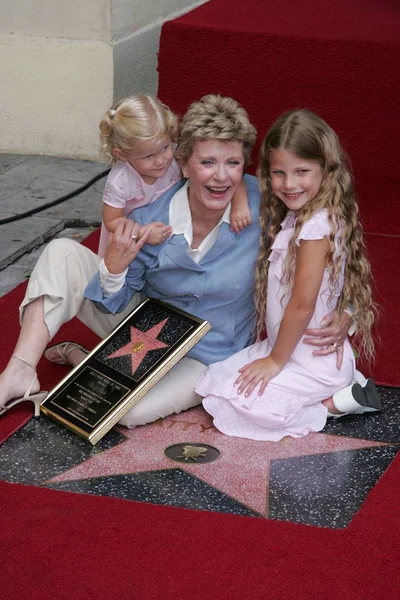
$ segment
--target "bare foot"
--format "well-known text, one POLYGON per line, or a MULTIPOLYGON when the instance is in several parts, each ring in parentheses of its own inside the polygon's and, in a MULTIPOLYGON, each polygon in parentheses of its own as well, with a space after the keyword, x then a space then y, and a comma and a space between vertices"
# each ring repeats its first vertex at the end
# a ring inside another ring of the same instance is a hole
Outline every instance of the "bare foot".
POLYGON ((76 348, 69 353, 68 357, 71 364, 74 367, 82 362, 87 356, 88 355, 78 348, 76 348))
MULTIPOLYGON (((60 359, 60 353, 67 363, 74 367, 82 362, 87 355, 88 354, 84 352, 78 347, 74 347, 75 344, 71 342, 72 343, 67 343, 61 352, 55 348, 56 347, 47 349, 46 354, 47 358, 52 362, 57 363, 60 359)), ((62 344, 58 345, 62 347, 62 344)))
POLYGON ((0 407, 3 407, 10 400, 22 397, 31 383, 34 377, 36 377, 36 381, 33 385, 31 393, 39 392, 40 386, 39 381, 37 378, 35 370, 30 366, 22 362, 15 358, 11 357, 6 369, 0 374, 0 407))

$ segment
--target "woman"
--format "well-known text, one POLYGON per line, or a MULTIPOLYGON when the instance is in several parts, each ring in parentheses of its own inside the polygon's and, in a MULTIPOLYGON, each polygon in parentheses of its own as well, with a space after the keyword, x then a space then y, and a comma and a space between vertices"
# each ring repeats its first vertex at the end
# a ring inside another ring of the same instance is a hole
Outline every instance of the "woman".
MULTIPOLYGON (((209 95, 191 105, 180 126, 177 154, 185 179, 169 190, 155 203, 134 211, 131 221, 119 224, 102 260, 88 249, 73 241, 64 239, 53 241, 46 247, 31 276, 25 298, 20 308, 22 328, 14 353, 0 379, 0 406, 20 397, 28 390, 33 394, 39 390, 36 366, 46 346, 62 324, 76 316, 101 337, 105 337, 136 305, 136 292, 142 291, 148 297, 160 299, 210 322, 212 329, 195 347, 122 418, 121 423, 129 427, 146 423, 193 406, 202 400, 193 390, 196 380, 209 363, 221 360, 250 344, 254 322, 254 265, 257 254, 260 231, 258 219, 260 197, 256 178, 245 175, 252 223, 239 234, 231 231, 229 222, 230 202, 241 181, 255 141, 256 131, 249 121, 246 111, 233 99, 209 95), (158 246, 145 245, 149 230, 138 240, 139 226, 159 220, 172 226, 174 233, 170 239, 158 246)), ((339 326, 313 331, 315 346, 324 346, 320 353, 334 352, 343 342, 351 323, 350 317, 343 313, 339 326)), ((66 360, 72 365, 78 364, 84 356, 84 351, 75 345, 66 350, 66 360)))

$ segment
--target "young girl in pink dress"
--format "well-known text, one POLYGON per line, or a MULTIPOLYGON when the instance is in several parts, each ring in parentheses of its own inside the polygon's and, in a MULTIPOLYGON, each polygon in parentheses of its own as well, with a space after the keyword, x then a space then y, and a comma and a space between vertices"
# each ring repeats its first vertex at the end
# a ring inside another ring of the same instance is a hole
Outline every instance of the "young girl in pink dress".
MULTIPOLYGON (((124 99, 107 111, 99 125, 103 154, 114 163, 108 176, 103 196, 103 219, 98 254, 103 258, 110 232, 114 232, 118 223, 121 219, 125 220, 133 210, 156 201, 161 195, 181 178, 180 168, 174 157, 174 143, 177 132, 177 118, 168 107, 155 98, 145 95, 136 95, 124 99)), ((237 233, 252 222, 247 200, 246 186, 242 183, 232 203, 231 226, 237 233)), ((171 227, 159 222, 150 224, 151 232, 146 242, 153 245, 161 244, 173 233, 171 227)))
MULTIPOLYGON (((103 153, 113 164, 107 179, 103 196, 103 219, 98 254, 103 258, 110 234, 115 231, 117 224, 121 219, 125 220, 134 209, 152 203, 180 179, 180 168, 175 160, 173 143, 177 132, 177 117, 157 99, 144 95, 136 95, 124 99, 107 111, 99 125, 103 153)), ((161 223, 153 223, 149 243, 156 245, 163 242, 171 233, 170 228, 161 223)))
POLYGON ((336 309, 340 312, 349 305, 353 307, 359 343, 367 358, 372 358, 374 350, 371 329, 374 318, 374 305, 371 298, 370 267, 365 256, 357 205, 345 156, 335 133, 322 119, 307 110, 297 110, 283 115, 275 122, 262 144, 258 174, 262 196, 261 220, 262 232, 260 249, 256 267, 257 340, 261 340, 263 331, 267 330, 267 337, 224 361, 212 364, 197 382, 196 391, 204 397, 203 406, 214 418, 214 424, 222 433, 252 439, 277 441, 286 436, 299 437, 323 428, 329 416, 380 410, 380 402, 374 384, 356 371, 353 351, 347 338, 343 348, 335 348, 343 357, 341 368, 335 353, 314 357, 312 346, 303 343, 306 329, 317 327, 324 315, 336 309), (338 391, 354 382, 350 401, 338 391))

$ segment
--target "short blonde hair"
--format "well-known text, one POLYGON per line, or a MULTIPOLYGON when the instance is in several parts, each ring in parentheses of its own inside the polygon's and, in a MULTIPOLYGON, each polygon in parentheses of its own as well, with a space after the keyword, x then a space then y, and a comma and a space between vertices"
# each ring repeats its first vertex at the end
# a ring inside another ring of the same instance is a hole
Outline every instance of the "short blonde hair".
POLYGON ((146 95, 133 95, 118 102, 106 112, 99 126, 102 145, 101 148, 102 152, 110 161, 114 161, 113 150, 116 148, 123 151, 128 151, 133 149, 136 142, 143 140, 155 140, 167 134, 172 141, 176 142, 177 128, 177 117, 170 109, 156 98, 146 95))
POLYGON ((192 103, 179 124, 178 143, 176 155, 181 164, 185 164, 192 154, 195 142, 214 139, 224 141, 243 141, 244 158, 246 167, 250 162, 252 149, 256 139, 256 129, 250 122, 246 110, 234 99, 211 94, 203 97, 197 102, 192 103))

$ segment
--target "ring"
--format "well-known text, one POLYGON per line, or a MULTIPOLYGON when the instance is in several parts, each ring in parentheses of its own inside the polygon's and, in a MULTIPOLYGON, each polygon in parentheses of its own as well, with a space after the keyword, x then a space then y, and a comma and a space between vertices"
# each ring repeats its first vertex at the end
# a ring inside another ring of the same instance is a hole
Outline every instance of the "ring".
POLYGON ((336 351, 337 350, 342 346, 336 343, 332 343, 332 344, 336 351))
POLYGON ((137 239, 137 235, 133 234, 132 233, 131 237, 134 241, 135 240, 137 239))

